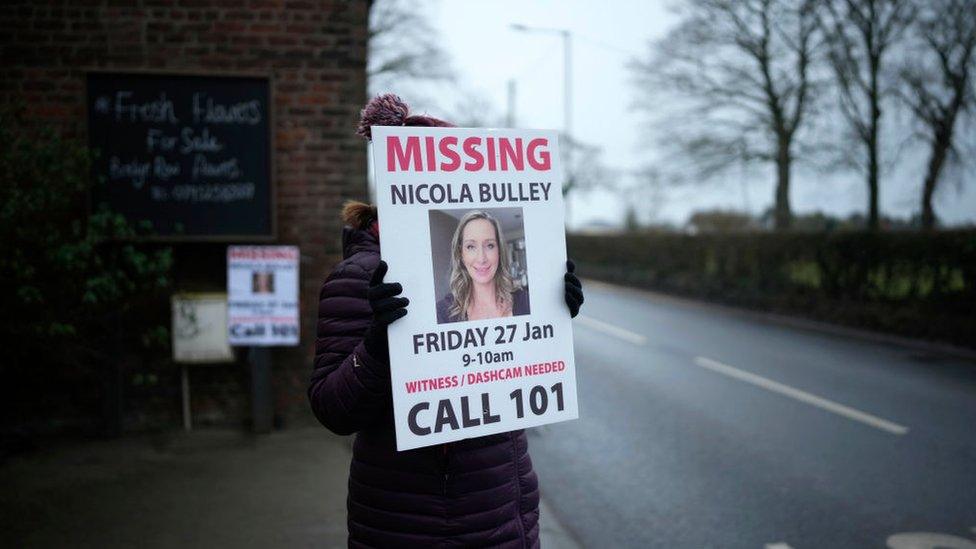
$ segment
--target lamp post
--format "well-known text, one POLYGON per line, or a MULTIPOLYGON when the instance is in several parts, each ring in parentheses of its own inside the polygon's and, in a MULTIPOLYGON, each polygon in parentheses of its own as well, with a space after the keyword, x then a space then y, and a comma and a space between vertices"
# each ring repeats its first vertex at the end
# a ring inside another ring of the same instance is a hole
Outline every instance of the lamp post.
MULTIPOLYGON (((530 33, 555 34, 562 37, 564 54, 563 62, 564 88, 563 92, 564 120, 564 133, 567 139, 565 151, 566 163, 570 178, 574 177, 571 164, 573 143, 572 142, 572 51, 571 31, 565 29, 530 26, 514 23, 509 26, 516 31, 530 33)), ((567 213, 567 226, 569 215, 569 202, 567 197, 566 205, 567 213)), ((572 186, 572 180, 568 183, 572 186)))

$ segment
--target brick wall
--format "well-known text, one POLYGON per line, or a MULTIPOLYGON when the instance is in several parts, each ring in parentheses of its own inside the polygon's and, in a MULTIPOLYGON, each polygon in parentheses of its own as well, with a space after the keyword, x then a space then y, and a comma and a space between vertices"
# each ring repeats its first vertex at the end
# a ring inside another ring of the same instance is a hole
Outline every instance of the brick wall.
MULTIPOLYGON (((85 69, 178 71, 215 75, 238 72, 269 74, 273 85, 274 159, 279 243, 299 245, 301 252, 302 345, 275 351, 275 413, 288 417, 308 417, 305 391, 311 360, 317 292, 323 276, 340 256, 338 210, 346 199, 366 197, 365 145, 353 134, 366 94, 365 58, 369 1, 202 0, 82 1, 64 2, 5 2, 0 11, 0 101, 23 100, 31 117, 58 126, 66 136, 84 139, 85 69)), ((247 411, 249 394, 236 389, 244 405, 226 406, 226 410, 194 409, 202 415, 236 424, 247 411)), ((223 253, 220 246, 177 244, 176 258, 223 253)), ((216 372, 208 372, 195 407, 221 401, 207 396, 216 372)), ((223 387, 240 387, 241 365, 227 369, 223 387)), ((206 275, 222 287, 225 274, 216 267, 206 275)))

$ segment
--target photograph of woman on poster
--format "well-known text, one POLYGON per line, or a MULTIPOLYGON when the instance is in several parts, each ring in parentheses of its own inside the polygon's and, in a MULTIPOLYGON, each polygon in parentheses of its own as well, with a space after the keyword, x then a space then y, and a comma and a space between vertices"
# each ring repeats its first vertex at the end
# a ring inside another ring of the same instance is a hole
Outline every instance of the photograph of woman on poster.
POLYGON ((449 292, 437 302, 437 323, 446 323, 524 315, 530 313, 528 288, 513 279, 508 249, 503 232, 497 219, 486 210, 474 210, 465 214, 458 223, 451 241, 449 292))
POLYGON ((274 294, 274 272, 268 272, 254 271, 252 274, 252 294, 274 294))

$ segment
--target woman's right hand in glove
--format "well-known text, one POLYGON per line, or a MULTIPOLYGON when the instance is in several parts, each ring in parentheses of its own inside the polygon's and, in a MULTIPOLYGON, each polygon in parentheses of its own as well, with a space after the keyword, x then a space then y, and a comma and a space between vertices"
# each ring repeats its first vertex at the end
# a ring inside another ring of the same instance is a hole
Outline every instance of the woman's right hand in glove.
POLYGON ((363 342, 368 353, 375 359, 389 366, 388 325, 407 314, 408 299, 404 297, 395 297, 402 293, 402 286, 398 283, 385 283, 383 279, 388 269, 387 263, 381 260, 372 275, 367 292, 367 298, 373 313, 373 320, 366 334, 363 342))

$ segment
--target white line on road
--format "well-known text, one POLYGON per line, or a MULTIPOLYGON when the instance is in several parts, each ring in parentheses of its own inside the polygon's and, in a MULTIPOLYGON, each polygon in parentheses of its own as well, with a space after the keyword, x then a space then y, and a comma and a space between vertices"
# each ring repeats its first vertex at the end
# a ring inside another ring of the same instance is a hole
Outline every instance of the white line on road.
POLYGON ((765 549, 792 549, 791 546, 786 543, 780 542, 770 543, 765 544, 765 549))
POLYGON ((786 385, 705 357, 697 356, 694 361, 697 365, 713 371, 792 398, 887 432, 896 435, 904 435, 909 431, 908 427, 897 424, 878 417, 786 385))
POLYGON ((644 336, 599 320, 583 315, 578 315, 575 320, 592 329, 628 342, 637 345, 643 345, 647 342, 644 336))
POLYGON ((958 549, 976 549, 976 543, 967 539, 948 534, 927 532, 909 532, 896 534, 889 536, 886 541, 886 546, 890 549, 925 549, 929 548, 958 549))

